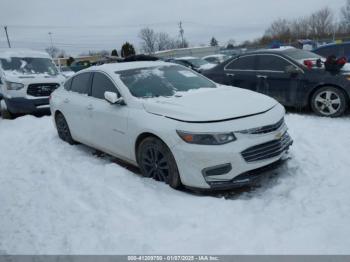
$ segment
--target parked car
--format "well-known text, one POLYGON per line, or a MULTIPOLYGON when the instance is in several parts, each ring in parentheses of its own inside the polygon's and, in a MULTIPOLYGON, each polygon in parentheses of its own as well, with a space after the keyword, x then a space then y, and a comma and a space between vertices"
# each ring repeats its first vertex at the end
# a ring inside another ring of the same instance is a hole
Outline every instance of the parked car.
POLYGON ((70 67, 66 66, 62 66, 59 68, 60 73, 66 78, 68 78, 74 75, 75 73, 70 67))
POLYGON ((61 75, 48 54, 41 52, 23 49, 0 49, 0 110, 3 118, 11 118, 17 114, 27 114, 41 112, 50 112, 49 107, 49 95, 64 82, 65 78, 61 75))
POLYGON ((68 67, 70 67, 72 71, 77 72, 81 70, 85 69, 93 65, 89 60, 86 60, 82 61, 75 61, 68 67))
POLYGON ((179 58, 169 59, 165 61, 169 62, 179 64, 189 68, 196 71, 200 73, 206 70, 211 69, 216 66, 216 64, 210 63, 202 59, 194 57, 181 57, 179 58))
POLYGON ((348 42, 344 43, 336 44, 336 43, 324 45, 317 48, 312 51, 317 54, 326 58, 330 56, 335 56, 338 58, 342 57, 346 57, 349 62, 350 60, 350 42, 348 42))
POLYGON ((202 59, 208 62, 209 63, 215 64, 219 64, 225 61, 231 57, 223 54, 214 54, 216 55, 211 55, 203 57, 202 59))
POLYGON ((284 121, 285 110, 276 100, 260 94, 246 90, 218 85, 201 75, 182 66, 158 61, 156 62, 136 62, 111 64, 94 67, 79 72, 53 93, 50 101, 52 114, 55 122, 59 137, 69 143, 80 142, 110 154, 130 163, 139 166, 144 176, 165 182, 175 189, 183 185, 188 187, 204 189, 224 189, 248 184, 264 170, 274 168, 292 143, 284 121))
POLYGON ((204 73, 209 78, 218 83, 239 87, 262 93, 273 97, 285 106, 296 107, 300 108, 310 106, 316 114, 323 116, 337 117, 341 115, 345 112, 349 104, 350 88, 350 79, 346 72, 341 71, 337 73, 325 70, 323 57, 308 51, 291 48, 262 50, 244 54, 233 58, 204 73))

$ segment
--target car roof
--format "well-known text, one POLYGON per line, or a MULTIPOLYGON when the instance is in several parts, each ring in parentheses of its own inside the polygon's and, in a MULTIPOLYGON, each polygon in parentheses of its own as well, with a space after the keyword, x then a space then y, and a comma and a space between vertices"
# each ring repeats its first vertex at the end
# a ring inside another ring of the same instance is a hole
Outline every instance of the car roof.
POLYGON ((121 71, 133 69, 143 68, 147 68, 161 66, 173 65, 175 64, 165 62, 163 61, 141 61, 137 62, 133 62, 117 63, 105 64, 97 66, 93 66, 88 68, 83 71, 86 71, 103 70, 111 72, 121 71))
POLYGON ((51 58, 48 53, 40 51, 28 49, 20 48, 0 48, 0 57, 3 58, 8 59, 12 57, 32 57, 43 58, 47 58, 51 59, 51 58))
POLYGON ((299 49, 292 47, 282 47, 284 48, 268 49, 260 49, 252 51, 248 51, 242 54, 235 56, 242 56, 252 54, 282 54, 282 55, 288 51, 293 50, 299 50, 299 49))
POLYGON ((317 50, 327 47, 338 46, 350 45, 350 42, 344 42, 342 43, 331 43, 320 46, 315 49, 314 50, 314 51, 317 50))

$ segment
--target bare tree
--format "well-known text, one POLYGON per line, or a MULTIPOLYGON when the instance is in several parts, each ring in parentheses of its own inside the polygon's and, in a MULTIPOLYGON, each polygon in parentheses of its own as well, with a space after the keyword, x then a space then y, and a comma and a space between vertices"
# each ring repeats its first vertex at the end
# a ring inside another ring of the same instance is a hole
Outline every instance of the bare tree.
POLYGON ((290 33, 293 39, 297 39, 308 38, 309 34, 309 18, 305 17, 301 17, 303 18, 298 18, 294 20, 290 23, 290 33))
POLYGON ((157 33, 157 50, 159 51, 172 49, 177 48, 177 45, 176 40, 169 36, 169 34, 164 32, 159 32, 161 33, 157 33))
POLYGON ((326 7, 312 14, 309 19, 309 24, 310 36, 315 38, 329 36, 333 34, 335 28, 334 27, 334 19, 332 11, 329 7, 326 7))
POLYGON ((147 28, 142 28, 139 33, 139 37, 142 41, 141 43, 142 49, 145 53, 149 53, 151 54, 155 52, 156 50, 157 36, 153 29, 147 28))
POLYGON ((341 31, 341 33, 350 33, 350 0, 347 0, 345 5, 341 10, 341 21, 339 27, 339 31, 341 31))
POLYGON ((290 37, 290 23, 289 21, 285 19, 280 18, 276 20, 275 20, 266 31, 264 35, 272 38, 277 38, 281 40, 288 40, 290 37))

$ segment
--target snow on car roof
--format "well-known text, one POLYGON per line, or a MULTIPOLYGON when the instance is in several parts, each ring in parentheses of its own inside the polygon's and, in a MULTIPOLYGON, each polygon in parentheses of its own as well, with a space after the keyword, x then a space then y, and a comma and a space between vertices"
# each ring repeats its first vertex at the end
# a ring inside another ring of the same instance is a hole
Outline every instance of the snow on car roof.
POLYGON ((187 60, 198 59, 200 58, 195 57, 188 56, 184 57, 180 57, 174 59, 176 60, 187 60))
POLYGON ((212 58, 217 57, 219 57, 217 58, 228 56, 224 54, 215 54, 213 55, 209 55, 202 58, 202 59, 214 57, 212 58))
POLYGON ((28 49, 12 48, 0 48, 0 58, 11 59, 11 57, 30 57, 43 58, 47 58, 51 59, 51 58, 48 53, 45 52, 28 49))
POLYGON ((162 66, 172 65, 173 66, 174 64, 161 61, 141 61, 137 62, 132 62, 116 63, 106 64, 98 66, 93 66, 83 71, 98 70, 104 70, 113 72, 133 69, 144 68, 162 66))

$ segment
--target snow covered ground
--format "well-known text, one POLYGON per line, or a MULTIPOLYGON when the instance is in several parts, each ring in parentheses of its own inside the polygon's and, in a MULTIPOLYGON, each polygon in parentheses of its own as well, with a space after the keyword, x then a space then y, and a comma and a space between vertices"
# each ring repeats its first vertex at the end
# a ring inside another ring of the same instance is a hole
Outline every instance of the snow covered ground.
POLYGON ((49 117, 37 118, 30 116, 22 117, 12 121, 0 120, 0 254, 124 254, 128 253, 177 254, 236 254, 350 254, 350 118, 328 119, 305 115, 289 114, 286 119, 295 142, 290 153, 292 159, 279 170, 280 175, 265 182, 262 187, 253 191, 242 193, 231 199, 209 196, 200 196, 172 190, 167 186, 150 179, 146 179, 118 165, 108 157, 99 157, 93 154, 93 150, 81 145, 71 146, 59 140, 49 117))

